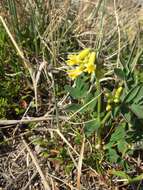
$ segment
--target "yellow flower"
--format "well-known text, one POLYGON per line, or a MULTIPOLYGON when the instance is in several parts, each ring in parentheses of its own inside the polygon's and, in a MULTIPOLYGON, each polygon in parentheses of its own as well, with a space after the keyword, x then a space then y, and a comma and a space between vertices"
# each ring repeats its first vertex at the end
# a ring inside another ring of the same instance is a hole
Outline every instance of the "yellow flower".
POLYGON ((78 54, 78 59, 83 60, 87 55, 88 57, 88 55, 90 52, 90 48, 87 48, 83 50, 78 54))
POLYGON ((68 76, 73 80, 75 79, 83 72, 81 68, 79 67, 77 67, 77 68, 73 70, 69 70, 68 72, 68 76))
POLYGON ((95 72, 96 68, 97 67, 93 64, 89 64, 89 62, 86 66, 86 69, 83 71, 90 73, 88 74, 95 72))
POLYGON ((89 56, 89 59, 88 64, 90 65, 94 65, 95 64, 96 54, 95 52, 91 52, 89 56))
POLYGON ((69 56, 68 54, 68 59, 76 59, 77 57, 77 55, 75 54, 70 54, 69 56))
POLYGON ((85 64, 86 67, 85 72, 88 72, 89 74, 95 72, 96 68, 95 62, 96 56, 95 52, 91 52, 89 56, 89 58, 87 64, 85 64))
POLYGON ((85 65, 87 64, 89 60, 89 56, 86 56, 83 61, 82 63, 85 65))
POLYGON ((66 61, 69 66, 76 65, 84 63, 83 61, 88 55, 90 51, 90 50, 91 49, 87 48, 85 49, 80 52, 78 53, 80 54, 74 54, 68 55, 68 60, 66 61))
POLYGON ((70 66, 80 64, 81 61, 76 54, 72 54, 74 55, 69 55, 68 58, 67 62, 66 60, 67 64, 68 65, 70 66))
POLYGON ((90 74, 94 72, 95 72, 96 67, 95 62, 96 56, 95 52, 91 52, 90 54, 91 49, 89 48, 87 48, 79 52, 79 54, 73 54, 68 56, 67 65, 72 66, 76 66, 76 68, 68 71, 67 74, 68 72, 69 77, 73 79, 73 80, 77 78, 78 76, 84 72, 88 72, 86 73, 90 74))

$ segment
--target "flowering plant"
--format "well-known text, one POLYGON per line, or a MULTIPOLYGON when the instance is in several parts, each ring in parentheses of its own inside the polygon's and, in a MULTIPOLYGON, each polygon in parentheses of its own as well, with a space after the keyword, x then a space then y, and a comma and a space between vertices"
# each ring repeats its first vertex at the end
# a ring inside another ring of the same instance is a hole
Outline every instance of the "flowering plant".
POLYGON ((121 155, 124 157, 130 150, 130 145, 132 138, 128 135, 127 131, 131 125, 134 126, 133 118, 134 120, 134 117, 136 121, 143 120, 142 109, 143 101, 142 97, 143 89, 142 81, 138 79, 138 75, 135 76, 133 72, 129 73, 129 68, 126 66, 121 69, 116 67, 113 74, 114 76, 110 82, 107 76, 102 74, 104 69, 106 69, 103 64, 100 64, 99 57, 99 52, 96 52, 90 48, 86 48, 80 52, 68 55, 68 59, 66 62, 68 68, 67 73, 70 79, 74 80, 74 86, 67 85, 65 88, 73 99, 76 100, 74 104, 71 103, 70 111, 75 112, 71 115, 77 115, 82 113, 82 118, 87 120, 83 122, 84 124, 84 132, 87 137, 94 135, 95 143, 95 149, 97 152, 100 148, 102 155, 106 155, 111 162, 117 162, 121 155), (88 80, 91 78, 93 80, 88 80))

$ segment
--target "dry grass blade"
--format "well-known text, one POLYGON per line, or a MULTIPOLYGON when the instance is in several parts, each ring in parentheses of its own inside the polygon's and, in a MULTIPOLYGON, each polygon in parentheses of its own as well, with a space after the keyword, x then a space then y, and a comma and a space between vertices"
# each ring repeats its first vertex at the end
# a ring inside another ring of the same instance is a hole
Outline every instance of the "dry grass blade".
POLYGON ((80 155, 78 153, 71 145, 66 139, 63 135, 59 130, 58 128, 57 130, 55 130, 57 133, 63 140, 73 151, 76 155, 80 155))
POLYGON ((81 177, 81 172, 83 160, 84 149, 85 143, 85 136, 83 139, 80 155, 79 158, 78 166, 77 175, 77 189, 80 190, 81 189, 81 185, 80 181, 81 177))
POLYGON ((100 93, 100 94, 96 96, 92 99, 86 103, 86 104, 76 111, 70 116, 68 120, 70 120, 72 118, 81 111, 85 108, 90 104, 96 100, 97 98, 98 100, 99 95, 100 97, 102 93, 100 93))
POLYGON ((38 80, 38 76, 37 76, 35 76, 35 72, 34 70, 27 59, 25 58, 23 53, 16 42, 7 26, 2 16, 0 16, 0 19, 8 35, 17 51, 18 54, 23 61, 24 65, 25 68, 28 69, 30 76, 32 80, 34 91, 35 95, 35 99, 36 109, 38 108, 37 99, 37 86, 36 77, 37 77, 37 81, 38 80))
POLYGON ((33 154, 31 150, 25 140, 23 138, 23 142, 31 158, 33 162, 36 167, 37 170, 42 180, 43 185, 45 189, 46 190, 51 190, 51 189, 42 171, 38 163, 36 156, 34 155, 33 154))
POLYGON ((30 185, 32 180, 36 177, 37 173, 37 171, 34 173, 33 174, 26 185, 25 186, 22 190, 27 190, 29 186, 30 185))
POLYGON ((19 56, 20 56, 24 63, 24 65, 29 71, 30 75, 34 74, 33 73, 32 67, 30 65, 25 58, 22 52, 18 46, 18 45, 14 39, 5 22, 2 16, 0 16, 0 19, 7 33, 13 44, 16 49, 19 56))
POLYGON ((119 67, 120 59, 121 43, 121 35, 120 31, 119 20, 116 6, 116 0, 114 0, 114 9, 116 22, 118 34, 118 50, 117 63, 117 69, 119 67))
MULTIPOLYGON (((55 116, 50 115, 48 116, 37 117, 33 118, 35 117, 30 117, 26 119, 16 120, 0 120, 0 125, 4 126, 7 125, 14 125, 21 124, 25 124, 33 122, 37 122, 51 120, 57 117, 55 116)), ((68 119, 68 117, 64 116, 59 116, 59 119, 64 120, 68 119)))

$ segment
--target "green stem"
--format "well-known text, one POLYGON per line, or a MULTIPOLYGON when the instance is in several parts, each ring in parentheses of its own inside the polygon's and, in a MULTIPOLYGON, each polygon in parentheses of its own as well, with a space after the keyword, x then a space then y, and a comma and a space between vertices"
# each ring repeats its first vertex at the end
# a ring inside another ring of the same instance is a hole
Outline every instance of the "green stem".
POLYGON ((101 126, 103 127, 105 123, 111 115, 111 111, 107 112, 107 113, 101 122, 101 126))
MULTIPOLYGON (((99 145, 99 147, 102 147, 102 130, 104 126, 104 125, 111 115, 111 111, 107 112, 107 113, 102 120, 101 122, 101 96, 98 96, 97 112, 98 123, 99 121, 100 125, 100 126, 97 132, 97 145, 99 145)), ((101 87, 99 79, 97 79, 96 82, 96 86, 98 94, 102 93, 101 92, 101 87)))
MULTIPOLYGON (((97 110, 98 118, 99 122, 101 118, 100 119, 101 107, 101 96, 99 96, 98 99, 98 105, 97 110)), ((99 80, 97 78, 96 84, 97 90, 100 95, 101 89, 101 88, 99 80)))
MULTIPOLYGON (((101 110, 101 96, 98 96, 97 105, 97 116, 99 124, 101 120, 101 114, 100 116, 101 110)), ((101 145, 101 124, 97 132, 97 145, 101 145)), ((100 83, 98 78, 96 81, 96 86, 98 94, 100 94, 101 90, 101 88, 100 83)))
POLYGON ((111 115, 111 111, 107 112, 107 113, 104 117, 101 122, 100 129, 99 127, 97 135, 98 139, 98 144, 101 149, 102 145, 102 130, 104 126, 104 125, 111 115))

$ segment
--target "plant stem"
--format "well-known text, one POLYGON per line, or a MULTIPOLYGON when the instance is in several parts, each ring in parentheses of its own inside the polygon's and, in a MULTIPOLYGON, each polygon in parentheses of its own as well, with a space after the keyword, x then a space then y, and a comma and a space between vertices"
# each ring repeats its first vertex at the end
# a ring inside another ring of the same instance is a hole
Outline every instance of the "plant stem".
POLYGON ((104 126, 104 125, 111 115, 111 111, 107 112, 107 113, 104 117, 101 122, 100 129, 99 127, 97 135, 98 139, 98 144, 101 149, 102 145, 102 130, 104 126))
MULTIPOLYGON (((101 117, 100 119, 101 106, 101 96, 99 96, 98 99, 98 104, 97 107, 98 105, 97 109, 98 119, 100 122, 101 117)), ((101 89, 101 88, 99 80, 97 78, 96 84, 97 90, 100 95, 101 89)))
MULTIPOLYGON (((101 96, 98 96, 97 105, 97 116, 99 124, 101 121, 101 115, 100 117, 101 109, 101 96)), ((101 124, 97 132, 97 145, 101 145, 102 141, 101 136, 101 124)), ((101 90, 101 88, 100 83, 98 78, 96 81, 96 86, 98 94, 100 94, 101 90)))
POLYGON ((103 127, 106 121, 107 121, 111 114, 111 111, 107 112, 107 113, 101 122, 101 127, 103 127))

